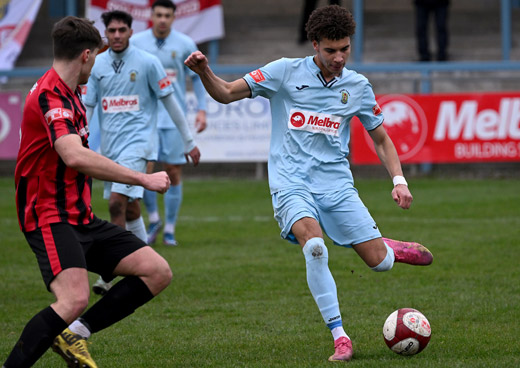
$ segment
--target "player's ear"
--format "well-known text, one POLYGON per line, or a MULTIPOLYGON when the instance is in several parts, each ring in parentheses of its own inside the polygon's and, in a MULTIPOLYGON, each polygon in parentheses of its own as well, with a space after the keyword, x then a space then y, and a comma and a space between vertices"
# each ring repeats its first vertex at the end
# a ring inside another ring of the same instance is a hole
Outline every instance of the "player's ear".
POLYGON ((84 49, 82 53, 82 59, 83 63, 87 63, 92 56, 93 58, 93 56, 90 49, 84 49))
POLYGON ((318 49, 319 45, 318 41, 314 40, 312 42, 314 50, 317 52, 318 52, 318 49))

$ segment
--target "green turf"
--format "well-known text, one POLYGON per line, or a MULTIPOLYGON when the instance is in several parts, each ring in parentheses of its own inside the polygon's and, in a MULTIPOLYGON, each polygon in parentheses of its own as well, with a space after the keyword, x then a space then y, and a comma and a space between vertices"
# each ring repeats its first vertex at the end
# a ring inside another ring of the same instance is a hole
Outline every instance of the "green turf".
MULTIPOLYGON (((416 201, 410 211, 399 210, 390 197, 390 180, 358 180, 356 184, 364 201, 386 237, 424 242, 435 255, 433 266, 421 268, 397 264, 391 272, 375 273, 367 268, 353 251, 333 246, 329 240, 330 267, 336 281, 345 328, 353 340, 355 355, 350 367, 520 367, 520 243, 520 180, 449 180, 411 179, 411 188, 416 201), (406 358, 392 353, 385 345, 382 336, 382 325, 388 315, 399 307, 414 307, 426 314, 432 326, 432 339, 426 350, 417 356, 406 358)), ((299 247, 280 240, 278 227, 273 218, 267 183, 261 181, 191 180, 185 182, 183 206, 177 229, 178 248, 166 248, 160 243, 154 248, 169 261, 174 273, 173 283, 160 296, 120 323, 91 337, 90 351, 100 367, 326 367, 343 364, 326 362, 333 349, 331 336, 324 324, 306 285, 304 260, 299 247)), ((0 364, 5 359, 28 319, 52 302, 52 297, 44 288, 35 259, 18 228, 15 213, 13 179, 1 178, 0 186, 0 236, 2 251, 0 262, 0 364)), ((99 217, 107 218, 107 203, 101 199, 102 187, 96 182, 94 208, 99 217)), ((65 365, 57 355, 48 351, 35 367, 59 367, 65 365)), ((99 298, 93 294, 91 303, 99 298)))

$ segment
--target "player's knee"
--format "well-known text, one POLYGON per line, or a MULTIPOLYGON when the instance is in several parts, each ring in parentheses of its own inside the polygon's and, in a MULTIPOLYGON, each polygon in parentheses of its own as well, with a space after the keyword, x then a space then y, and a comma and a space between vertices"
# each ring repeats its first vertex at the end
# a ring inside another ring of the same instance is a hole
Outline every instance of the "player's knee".
POLYGON ((137 219, 141 216, 140 206, 139 205, 139 201, 135 200, 127 205, 125 216, 126 221, 133 221, 137 219))
POLYGON ((172 185, 179 185, 182 179, 182 166, 180 165, 167 165, 166 167, 166 171, 170 179, 172 185))
POLYGON ((309 239, 303 248, 303 252, 307 262, 315 261, 319 260, 323 262, 328 262, 328 250, 322 238, 317 237, 309 239))
POLYGON ((165 259, 159 256, 153 263, 152 267, 149 270, 147 278, 151 291, 155 296, 169 285, 172 279, 172 272, 170 267, 165 259))
POLYGON ((120 218, 125 216, 125 208, 124 204, 120 201, 116 200, 109 200, 109 211, 111 218, 120 218))
POLYGON ((74 320, 81 315, 88 305, 88 294, 74 294, 76 295, 71 295, 64 299, 58 300, 56 304, 57 304, 56 309, 60 310, 62 316, 64 320, 70 323, 74 320))

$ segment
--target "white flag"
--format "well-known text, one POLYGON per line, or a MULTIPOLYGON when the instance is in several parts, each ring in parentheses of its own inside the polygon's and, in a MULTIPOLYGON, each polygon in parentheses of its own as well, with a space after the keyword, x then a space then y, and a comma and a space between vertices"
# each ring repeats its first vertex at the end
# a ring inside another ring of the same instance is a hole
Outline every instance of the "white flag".
POLYGON ((0 0, 0 69, 7 70, 12 69, 22 49, 29 34, 35 18, 38 13, 42 0, 0 0))

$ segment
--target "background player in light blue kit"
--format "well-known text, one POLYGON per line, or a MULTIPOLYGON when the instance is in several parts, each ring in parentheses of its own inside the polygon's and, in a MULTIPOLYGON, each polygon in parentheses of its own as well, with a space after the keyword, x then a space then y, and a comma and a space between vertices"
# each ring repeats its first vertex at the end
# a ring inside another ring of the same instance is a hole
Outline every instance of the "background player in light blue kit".
MULTIPOLYGON (((182 63, 193 52, 197 50, 197 46, 188 36, 173 29, 172 24, 175 17, 175 4, 169 0, 156 0, 152 5, 152 28, 136 34, 130 40, 132 44, 158 57, 166 71, 174 89, 174 94, 185 115, 187 111, 186 100, 186 78, 190 77, 198 103, 195 126, 197 132, 202 132, 206 127, 206 93, 199 77, 182 63)), ((182 165, 186 163, 182 142, 182 138, 164 107, 159 103, 158 110, 158 126, 159 152, 157 160, 162 163, 165 170, 169 176, 172 184, 164 197, 165 218, 164 235, 164 244, 173 246, 178 244, 175 238, 175 226, 182 200, 182 165)), ((158 210, 156 192, 145 190, 144 201, 149 217, 148 244, 154 243, 162 224, 158 210)), ((149 162, 148 172, 153 172, 153 162, 149 162)))
MULTIPOLYGON (((93 109, 97 105, 101 142, 101 154, 126 167, 145 173, 147 161, 156 160, 157 146, 156 138, 157 100, 161 101, 171 118, 178 127, 182 136, 184 152, 197 164, 200 156, 182 111, 175 99, 171 83, 158 59, 154 56, 129 44, 129 40, 132 34, 132 17, 127 13, 120 11, 112 11, 101 14, 106 28, 105 33, 108 40, 109 49, 98 57, 87 86, 84 102, 87 107, 88 119, 92 116, 93 109)), ((104 196, 108 200, 111 222, 131 231, 147 243, 146 229, 141 214, 139 200, 143 195, 143 187, 106 182, 104 196)), ((94 293, 104 293, 111 286, 99 279, 94 286, 94 293)))
POLYGON ((216 76, 209 67, 207 58, 200 52, 193 53, 184 63, 199 74, 206 89, 215 100, 224 103, 250 97, 262 96, 270 100, 272 116, 272 128, 268 172, 270 188, 275 217, 279 224, 282 238, 301 245, 306 262, 307 283, 325 322, 333 335, 335 350, 329 361, 349 361, 353 356, 352 342, 344 330, 338 301, 336 285, 328 266, 328 251, 323 239, 323 231, 337 245, 353 248, 373 271, 390 271, 395 261, 416 265, 429 265, 434 260, 432 255, 423 245, 382 238, 378 228, 353 185, 353 179, 348 160, 351 118, 357 116, 371 136, 380 159, 393 180, 392 197, 400 208, 409 209, 413 198, 406 183, 394 145, 383 127, 383 117, 370 84, 364 76, 345 68, 345 64, 350 54, 350 38, 356 29, 351 13, 335 4, 314 10, 306 26, 308 38, 313 44, 316 55, 297 59, 279 59, 233 82, 227 82, 216 76))

